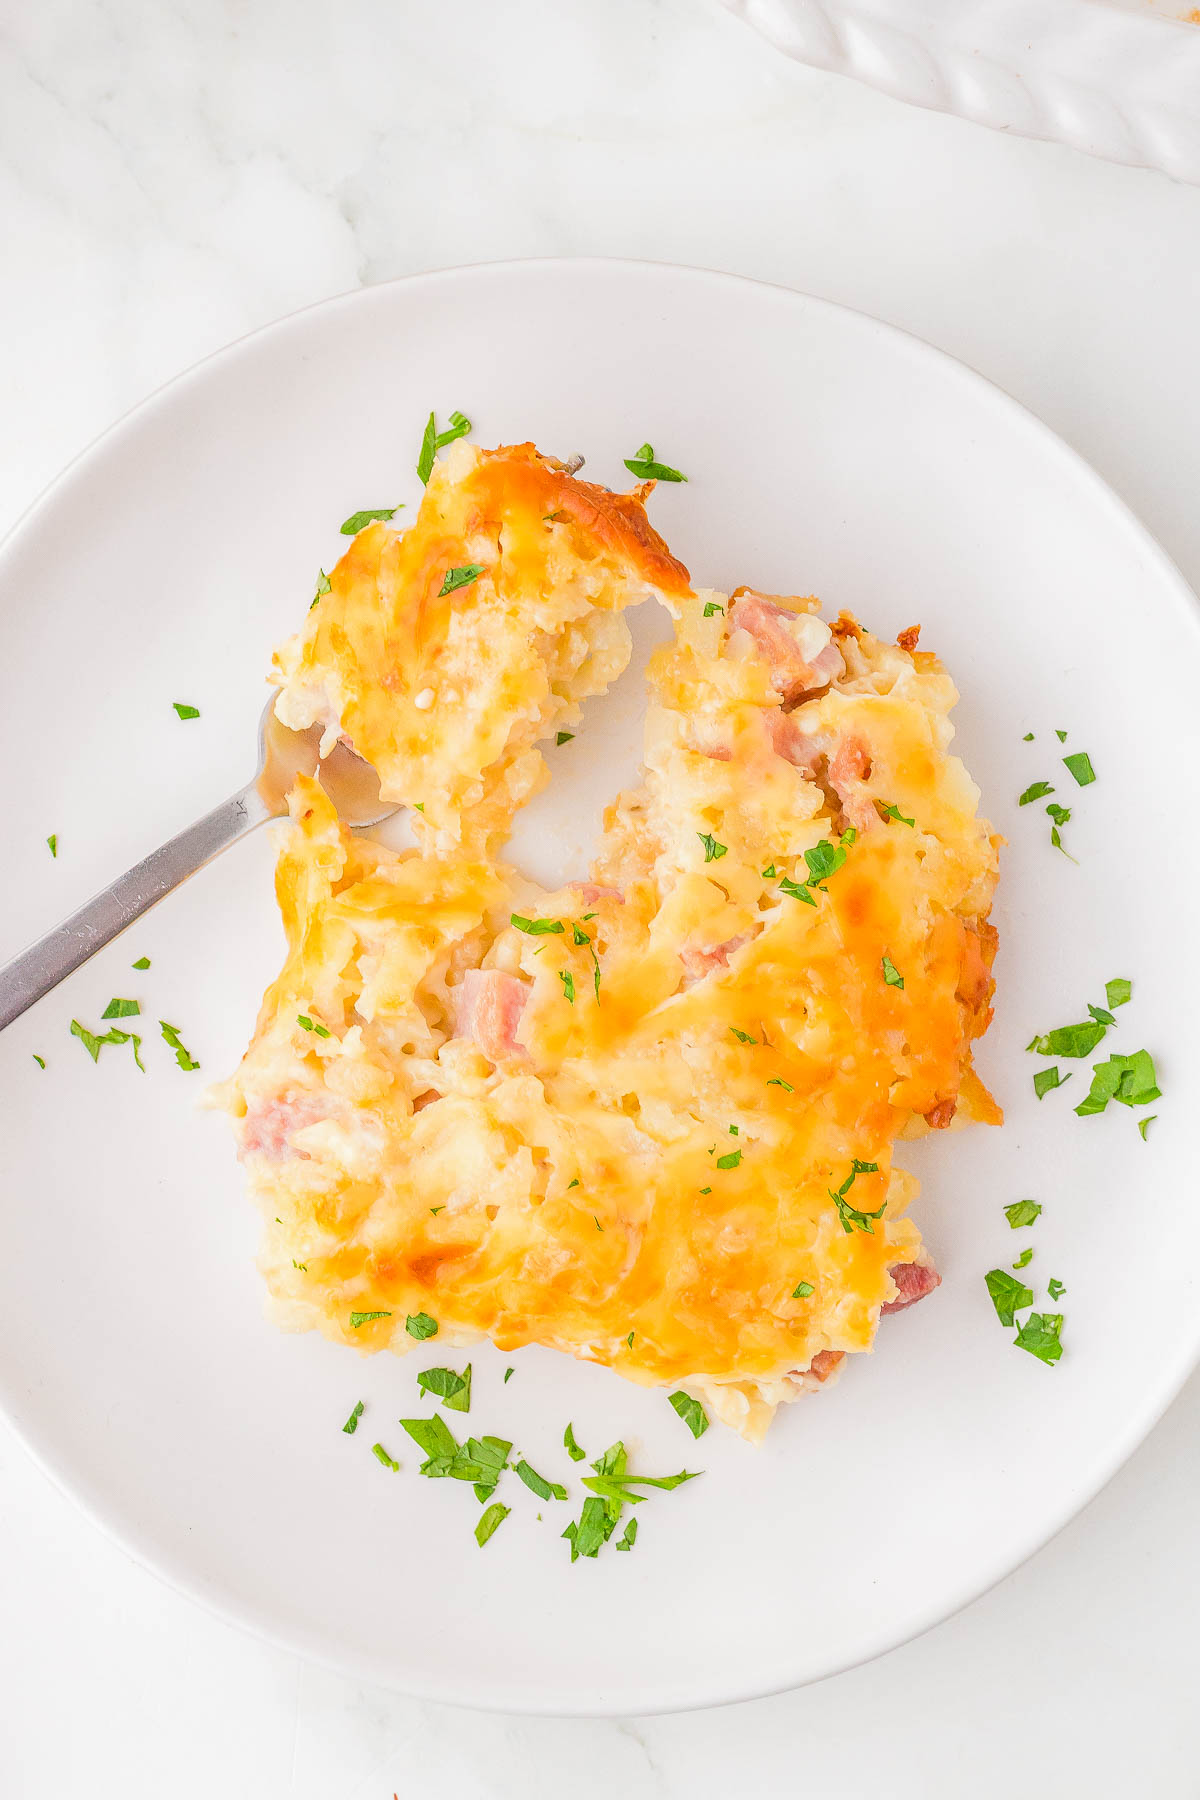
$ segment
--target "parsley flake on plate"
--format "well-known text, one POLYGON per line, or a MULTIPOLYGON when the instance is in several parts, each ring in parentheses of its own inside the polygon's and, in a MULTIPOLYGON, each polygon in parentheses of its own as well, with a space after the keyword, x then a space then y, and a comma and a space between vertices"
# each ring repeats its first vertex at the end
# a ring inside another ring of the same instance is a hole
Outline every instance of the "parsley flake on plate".
POLYGON ((697 834, 705 849, 705 862, 708 863, 721 858, 727 854, 727 846, 718 842, 712 834, 702 833, 697 834))
POLYGON ((448 1409, 464 1413, 470 1411, 472 1366, 468 1364, 461 1374, 447 1367, 438 1367, 418 1373, 418 1386, 421 1391, 440 1400, 448 1409))
POLYGON ((510 1508, 498 1502, 489 1506, 479 1520, 475 1528, 476 1541, 481 1548, 486 1544, 510 1513, 510 1508))
POLYGON ((1061 1334, 1063 1319, 1061 1314, 1043 1314, 1033 1311, 1021 1326, 1014 1341, 1016 1346, 1027 1351, 1049 1365, 1056 1363, 1062 1356, 1061 1334))
POLYGON ((1153 1060, 1148 1051, 1140 1050, 1130 1055, 1115 1054, 1093 1066, 1091 1087, 1087 1096, 1075 1109, 1078 1116, 1088 1116, 1103 1112, 1111 1099, 1130 1107, 1147 1104, 1161 1096, 1153 1060))
POLYGON ((615 1544, 615 1549, 620 1552, 628 1552, 633 1548, 636 1541, 638 1526, 638 1521, 636 1515, 628 1521, 622 1536, 615 1544))
POLYGON ((1050 1278, 1047 1285, 1049 1297, 1053 1300, 1057 1301, 1066 1290, 1064 1285, 1058 1278, 1050 1278))
POLYGON ((399 504, 389 508, 364 509, 357 511, 344 520, 339 529, 342 535, 355 536, 370 523, 380 521, 390 521, 397 510, 401 509, 399 504))
POLYGON ((1065 1077, 1061 1077, 1056 1064, 1035 1073, 1033 1079, 1033 1084, 1036 1096, 1040 1099, 1048 1092, 1062 1085, 1072 1077, 1070 1071, 1065 1077))
POLYGON ((1067 1057, 1072 1060, 1087 1057, 1104 1036, 1106 1026, 1094 1019, 1058 1028, 1033 1040, 1027 1049, 1042 1055, 1067 1057))
POLYGON ((1139 1121, 1138 1130, 1143 1142, 1147 1141, 1148 1127, 1155 1122, 1157 1115, 1152 1115, 1139 1121))
POLYGON ((556 745, 560 747, 569 741, 573 740, 575 734, 565 730, 559 730, 556 735, 556 745))
POLYGON ((1113 1008, 1128 1003, 1132 994, 1132 982, 1125 978, 1114 978, 1106 982, 1105 986, 1107 1006, 1113 1008))
POLYGON ((180 720, 186 721, 198 718, 200 714, 199 709, 192 705, 174 701, 173 706, 180 720))
POLYGON ((1011 1327, 1015 1322, 1015 1312, 1033 1304, 1033 1292, 1007 1271, 998 1268, 989 1271, 985 1277, 986 1286, 1001 1325, 1011 1327))
POLYGON ((33 1059, 43 1071, 46 1067, 45 1061, 41 1056, 36 1053, 32 1053, 33 1059))
POLYGON ((1019 797, 1018 804, 1024 806, 1055 792, 1051 784, 1045 781, 1039 781, 1030 785, 1019 797))
POLYGON ((503 1384, 507 1385, 507 1384, 514 1372, 514 1367, 510 1366, 506 1368, 503 1378, 503 1384))
POLYGON ((359 1420, 365 1409, 365 1403, 360 1400, 355 1406, 342 1428, 343 1433, 351 1435, 356 1432, 359 1420))
POLYGON ((423 485, 427 484, 432 472, 436 451, 470 432, 472 423, 458 410, 450 414, 449 428, 441 433, 437 431, 435 413, 431 411, 423 435, 416 471, 423 485))
POLYGON ((151 966, 151 962, 149 958, 143 956, 134 962, 131 966, 134 970, 141 971, 148 970, 151 966))
POLYGON ((1055 733, 1060 742, 1064 742, 1068 735, 1067 731, 1056 728, 1055 733))
POLYGON ((437 1335, 439 1329, 437 1321, 423 1311, 416 1314, 406 1316, 405 1327, 408 1335, 419 1341, 427 1340, 437 1335))
POLYGON ((310 604, 310 611, 314 608, 322 597, 331 591, 331 585, 328 575, 322 568, 319 573, 313 600, 310 604))
POLYGON ((398 1472, 400 1468, 399 1462, 392 1458, 382 1445, 377 1442, 372 1447, 372 1453, 381 1464, 393 1472, 398 1472))
POLYGON ((578 1444, 575 1438, 572 1424, 569 1423, 564 1433, 563 1443, 573 1461, 585 1460, 586 1453, 578 1444))
POLYGON ((1077 784, 1082 787, 1092 784, 1096 778, 1089 756, 1086 752, 1076 752, 1062 758, 1064 765, 1072 775, 1077 784))
POLYGON ((553 1499, 563 1501, 567 1500, 567 1489, 563 1484, 548 1481, 532 1468, 528 1461, 523 1458, 514 1465, 514 1471, 530 1491, 543 1501, 553 1499))
POLYGON ((1005 1206, 1004 1213, 1012 1229, 1019 1229, 1033 1224, 1043 1209, 1041 1204, 1029 1199, 1023 1199, 1005 1206))
POLYGON ((471 564, 447 568, 438 596, 440 598, 473 584, 484 571, 484 565, 471 564))
POLYGON ((140 1005, 136 1000, 113 997, 109 1002, 101 1016, 103 1022, 121 1018, 140 1015, 140 1005))
POLYGON ((160 1028, 163 1039, 174 1052, 178 1066, 186 1072, 197 1071, 201 1065, 190 1054, 180 1039, 178 1029, 164 1021, 159 1020, 160 1028))
POLYGON ((1032 1259, 1034 1252, 1032 1246, 1027 1246, 1023 1251, 1020 1256, 1012 1265, 1013 1270, 1020 1270, 1027 1266, 1032 1259))
POLYGON ((698 1439, 708 1430, 709 1422, 706 1412, 699 1402, 680 1389, 667 1396, 670 1404, 691 1432, 693 1438, 698 1439))
POLYGON ((688 478, 678 470, 655 459, 654 452, 650 443, 646 442, 641 445, 632 458, 624 459, 624 466, 639 479, 679 483, 686 482, 688 478))
POLYGON ((51 854, 52 858, 57 858, 58 838, 56 832, 47 837, 46 842, 51 854))

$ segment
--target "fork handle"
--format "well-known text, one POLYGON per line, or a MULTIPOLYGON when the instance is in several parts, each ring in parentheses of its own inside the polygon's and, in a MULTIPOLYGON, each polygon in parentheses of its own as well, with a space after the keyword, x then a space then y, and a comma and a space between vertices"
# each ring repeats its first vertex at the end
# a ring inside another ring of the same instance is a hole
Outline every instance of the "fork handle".
POLYGON ((50 932, 0 969, 0 1031, 11 1023, 161 899, 238 839, 274 815, 252 783, 150 854, 50 932))

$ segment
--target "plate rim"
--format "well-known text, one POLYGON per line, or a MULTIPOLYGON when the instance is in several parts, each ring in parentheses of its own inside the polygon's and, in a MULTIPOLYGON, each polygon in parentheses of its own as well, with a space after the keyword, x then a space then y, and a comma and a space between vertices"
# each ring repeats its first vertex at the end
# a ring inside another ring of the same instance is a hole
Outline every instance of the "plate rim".
MULTIPOLYGON (((576 1717, 646 1717, 730 1705, 793 1691, 867 1664, 955 1617, 1026 1563, 1092 1503, 1150 1434, 1200 1362, 1200 1315, 1189 1343, 1160 1373, 1142 1405, 1081 1491, 1076 1488, 1050 1519, 1029 1533, 1018 1553, 983 1565, 981 1573, 949 1609, 940 1599, 915 1621, 870 1635, 862 1651, 818 1673, 783 1673, 765 1685, 761 1677, 732 1687, 728 1679, 675 1685, 663 1681, 633 1710, 598 1696, 592 1701, 509 1693, 466 1697, 439 1679, 404 1678, 348 1646, 333 1647, 300 1623, 284 1629, 252 1599, 237 1605, 215 1581, 192 1570, 173 1552, 146 1552, 126 1520, 58 1468, 52 1448, 39 1438, 34 1410, 22 1405, 0 1367, 0 1406, 18 1441, 50 1483, 137 1566, 218 1619, 337 1673, 427 1701, 513 1716, 576 1717)), ((646 280, 662 275, 771 294, 827 314, 850 316, 858 325, 900 343, 906 354, 939 362, 1028 431, 1108 508, 1115 522, 1136 541, 1147 564, 1170 591, 1200 641, 1200 601, 1180 569, 1132 508, 1088 460, 1024 403, 968 363, 902 327, 857 308, 788 286, 722 270, 636 258, 577 256, 500 259, 423 271, 342 291, 268 321, 213 351, 157 386, 86 443, 39 492, 0 539, 0 566, 15 542, 54 504, 75 474, 193 383, 203 380, 210 366, 251 354, 258 339, 296 326, 314 313, 346 311, 383 293, 458 280, 617 271, 646 280)))

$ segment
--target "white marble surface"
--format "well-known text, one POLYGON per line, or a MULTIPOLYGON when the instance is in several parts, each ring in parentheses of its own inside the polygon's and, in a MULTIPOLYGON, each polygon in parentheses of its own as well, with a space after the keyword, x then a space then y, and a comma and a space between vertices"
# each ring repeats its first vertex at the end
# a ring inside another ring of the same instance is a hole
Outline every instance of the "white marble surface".
MULTIPOLYGON (((230 338, 328 294, 418 269, 513 256, 593 252, 720 266, 804 288, 887 317, 963 357, 1031 405, 1102 470, 1200 585, 1200 521, 1195 478, 1200 422, 1200 190, 913 110, 779 58, 706 0, 205 0, 0 0, 0 525, 11 521, 72 454, 148 390, 230 338)), ((638 1722, 517 1721, 440 1709, 344 1681, 202 1614, 125 1560, 50 1487, 6 1429, 0 1429, 0 1794, 14 1798, 386 1800, 393 1792, 472 1800, 545 1792, 671 1800, 784 1792, 825 1800, 993 1798, 1032 1786, 1064 1796, 1197 1795, 1193 1622, 1200 1599, 1200 1381, 1193 1381, 1145 1447, 1082 1518, 987 1598, 912 1646, 814 1689, 725 1711, 638 1722)), ((1130 1345, 1153 1334, 1152 1311, 1137 1301, 1130 1345)), ((1134 1309, 1114 1270, 1113 1304, 1134 1309)), ((1128 1202, 1153 1222, 1152 1194, 1128 1202)))

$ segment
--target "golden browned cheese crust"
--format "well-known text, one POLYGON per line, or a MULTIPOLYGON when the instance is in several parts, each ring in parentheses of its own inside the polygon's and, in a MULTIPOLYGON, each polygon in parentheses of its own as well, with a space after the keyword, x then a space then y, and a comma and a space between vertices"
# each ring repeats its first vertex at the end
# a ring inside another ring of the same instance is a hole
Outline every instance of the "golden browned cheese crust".
MULTIPOLYGON (((432 1314, 444 1345, 486 1335, 505 1350, 533 1341, 608 1365, 635 1382, 690 1388, 747 1435, 759 1436, 777 1403, 827 1378, 845 1354, 871 1348, 882 1310, 903 1292, 890 1271, 929 1260, 907 1210, 918 1184, 891 1161, 897 1136, 1000 1113, 971 1067, 971 1044, 989 1021, 997 840, 977 814, 978 790, 948 748, 954 688, 932 654, 880 642, 846 615, 826 628, 812 600, 697 595, 646 526, 637 496, 606 496, 546 467, 522 446, 517 459, 541 506, 554 497, 613 555, 641 555, 676 619, 676 638, 651 658, 644 781, 612 807, 593 882, 548 894, 476 850, 396 854, 343 832, 316 783, 299 784, 277 878, 289 950, 240 1071, 224 1092, 266 1230, 262 1263, 278 1320, 366 1350, 409 1350, 406 1315, 432 1314)), ((421 656, 421 629, 450 550, 423 536, 420 607, 397 624, 391 656, 421 656)), ((365 532, 347 560, 379 589, 380 542, 365 532)))

